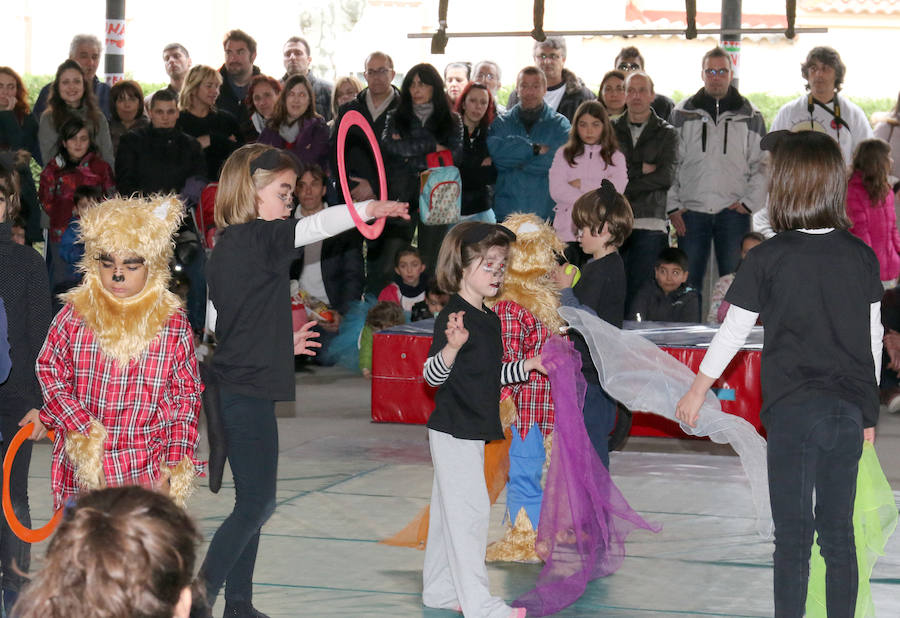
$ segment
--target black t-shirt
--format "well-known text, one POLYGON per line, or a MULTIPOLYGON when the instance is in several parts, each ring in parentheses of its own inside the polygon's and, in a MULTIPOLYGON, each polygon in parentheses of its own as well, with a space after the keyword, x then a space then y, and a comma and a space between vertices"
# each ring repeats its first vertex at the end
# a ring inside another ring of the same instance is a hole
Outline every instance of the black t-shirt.
MULTIPOLYGON (((579 302, 595 311, 598 317, 618 328, 622 327, 625 311, 626 278, 623 259, 617 251, 598 259, 592 260, 582 267, 580 279, 572 290, 579 302)), ((583 336, 573 329, 570 333, 570 337, 582 360, 582 372, 586 380, 592 384, 599 384, 598 374, 583 336)))
POLYGON ((761 375, 764 415, 770 406, 782 399, 828 393, 861 407, 866 427, 874 426, 878 418, 879 402, 871 344, 870 312, 872 303, 880 301, 883 293, 877 258, 871 249, 847 231, 836 230, 826 234, 812 234, 796 231, 785 231, 755 248, 744 260, 724 299, 732 305, 760 314, 764 329, 761 375))
POLYGON ((295 394, 289 268, 297 253, 294 244, 296 220, 265 221, 258 219, 244 224, 232 225, 225 229, 212 251, 206 270, 210 298, 217 311, 216 330, 217 346, 212 365, 216 377, 228 387, 246 395, 272 400, 294 400, 295 394))
POLYGON ((457 294, 453 294, 448 303, 436 318, 433 339, 428 355, 430 357, 442 350, 447 342, 445 333, 450 313, 464 311, 463 324, 469 333, 468 339, 459 351, 446 381, 439 387, 435 397, 435 407, 427 424, 428 428, 450 434, 457 438, 490 441, 504 438, 499 416, 500 381, 502 354, 501 325, 499 317, 487 307, 478 310, 457 294))

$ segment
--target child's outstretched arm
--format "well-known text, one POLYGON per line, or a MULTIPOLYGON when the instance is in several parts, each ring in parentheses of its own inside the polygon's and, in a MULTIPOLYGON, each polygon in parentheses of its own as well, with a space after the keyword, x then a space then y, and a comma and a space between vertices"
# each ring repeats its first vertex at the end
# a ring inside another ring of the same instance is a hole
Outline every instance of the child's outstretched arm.
POLYGON ((448 314, 448 321, 445 333, 447 342, 441 350, 427 359, 424 366, 423 375, 426 382, 431 386, 439 386, 447 380, 459 350, 468 339, 469 333, 463 322, 464 311, 448 314))
POLYGON ((759 314, 741 308, 735 305, 731 305, 723 323, 713 339, 701 364, 697 375, 689 390, 676 405, 676 418, 691 427, 695 427, 706 393, 729 364, 736 353, 744 343, 757 320, 759 314))
MULTIPOLYGON (((338 234, 354 227, 353 218, 346 208, 338 206, 325 209, 315 214, 298 220, 295 230, 295 247, 299 247, 314 243, 338 234)), ((361 218, 366 220, 384 217, 397 217, 409 220, 408 205, 402 202, 370 200, 355 204, 354 207, 361 218)))

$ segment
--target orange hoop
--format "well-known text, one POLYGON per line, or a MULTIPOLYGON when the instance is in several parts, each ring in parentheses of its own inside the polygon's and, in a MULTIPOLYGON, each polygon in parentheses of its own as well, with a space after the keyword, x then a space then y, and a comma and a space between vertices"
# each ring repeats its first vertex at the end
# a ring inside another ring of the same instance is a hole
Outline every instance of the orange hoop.
MULTIPOLYGON (((14 512, 11 501, 10 492, 10 486, 11 468, 18 450, 21 445, 31 434, 34 428, 33 423, 29 422, 19 430, 10 442, 3 463, 2 509, 11 530, 19 539, 28 543, 38 543, 49 537, 61 520, 63 508, 58 509, 53 515, 48 523, 41 528, 33 529, 28 528, 21 524, 14 512)), ((50 430, 47 436, 50 440, 54 440, 54 432, 50 430)))

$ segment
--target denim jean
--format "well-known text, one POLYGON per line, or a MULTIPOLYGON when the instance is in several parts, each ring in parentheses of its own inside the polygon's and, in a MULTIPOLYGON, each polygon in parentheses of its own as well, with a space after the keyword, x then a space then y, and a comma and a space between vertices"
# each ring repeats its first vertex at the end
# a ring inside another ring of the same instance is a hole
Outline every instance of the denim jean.
POLYGON ((768 469, 770 494, 775 531, 774 578, 775 617, 801 617, 805 609, 809 572, 809 560, 814 531, 818 533, 818 541, 826 566, 826 597, 827 613, 830 618, 850 617, 854 615, 858 584, 858 574, 852 521, 859 459, 862 451, 862 413, 858 406, 832 396, 810 395, 803 399, 775 403, 769 409, 764 418, 768 436, 768 469), (816 504, 813 510, 813 490, 816 504))
MULTIPOLYGON (((27 574, 30 567, 30 544, 19 539, 10 529, 5 517, 0 525, 0 566, 2 573, 0 584, 4 590, 19 591, 28 581, 27 574)), ((15 515, 23 525, 30 528, 31 524, 28 494, 28 477, 33 441, 25 440, 19 448, 11 470, 10 487, 10 497, 15 515)), ((19 429, 18 423, 31 406, 19 402, 16 397, 0 402, 0 431, 3 439, 0 448, 0 456, 5 460, 8 444, 19 429)))
POLYGON ((224 384, 221 388, 221 405, 228 451, 227 457, 235 482, 235 502, 233 510, 216 532, 211 542, 201 570, 201 576, 205 582, 209 606, 212 606, 224 583, 226 603, 252 602, 252 582, 261 528, 274 512, 278 453, 278 434, 273 401, 235 393, 224 384))
POLYGON ((654 280, 656 260, 661 252, 668 247, 668 236, 665 232, 652 230, 634 229, 619 251, 624 263, 626 275, 626 316, 632 314, 631 305, 633 299, 641 287, 649 281, 654 280))
POLYGON ((614 427, 616 419, 616 403, 603 389, 600 385, 587 382, 583 411, 584 421, 588 436, 594 448, 604 465, 609 469, 609 435, 614 427))
POLYGON ((189 280, 189 285, 186 302, 186 308, 192 329, 196 332, 202 331, 205 324, 207 297, 207 285, 205 276, 206 254, 202 248, 191 261, 184 266, 184 271, 189 280))
POLYGON ((684 212, 682 216, 686 229, 686 235, 678 238, 678 245, 687 254, 689 273, 688 284, 700 291, 702 287, 710 252, 710 244, 714 243, 717 264, 720 276, 732 273, 736 270, 740 259, 741 239, 750 230, 751 216, 727 208, 715 214, 711 214, 688 211, 684 212))

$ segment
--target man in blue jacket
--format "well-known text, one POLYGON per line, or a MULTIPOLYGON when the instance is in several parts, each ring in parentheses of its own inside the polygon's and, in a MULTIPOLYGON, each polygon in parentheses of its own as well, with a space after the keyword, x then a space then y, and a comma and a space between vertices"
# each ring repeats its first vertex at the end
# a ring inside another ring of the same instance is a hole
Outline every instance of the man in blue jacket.
POLYGON ((566 117, 554 111, 544 101, 547 85, 546 76, 538 67, 530 66, 519 71, 516 90, 518 101, 508 112, 498 117, 491 125, 487 142, 492 161, 498 171, 495 193, 494 211, 499 222, 512 212, 525 212, 532 213, 549 220, 552 215, 554 203, 550 196, 548 184, 548 174, 556 150, 567 141, 570 125, 566 117))

